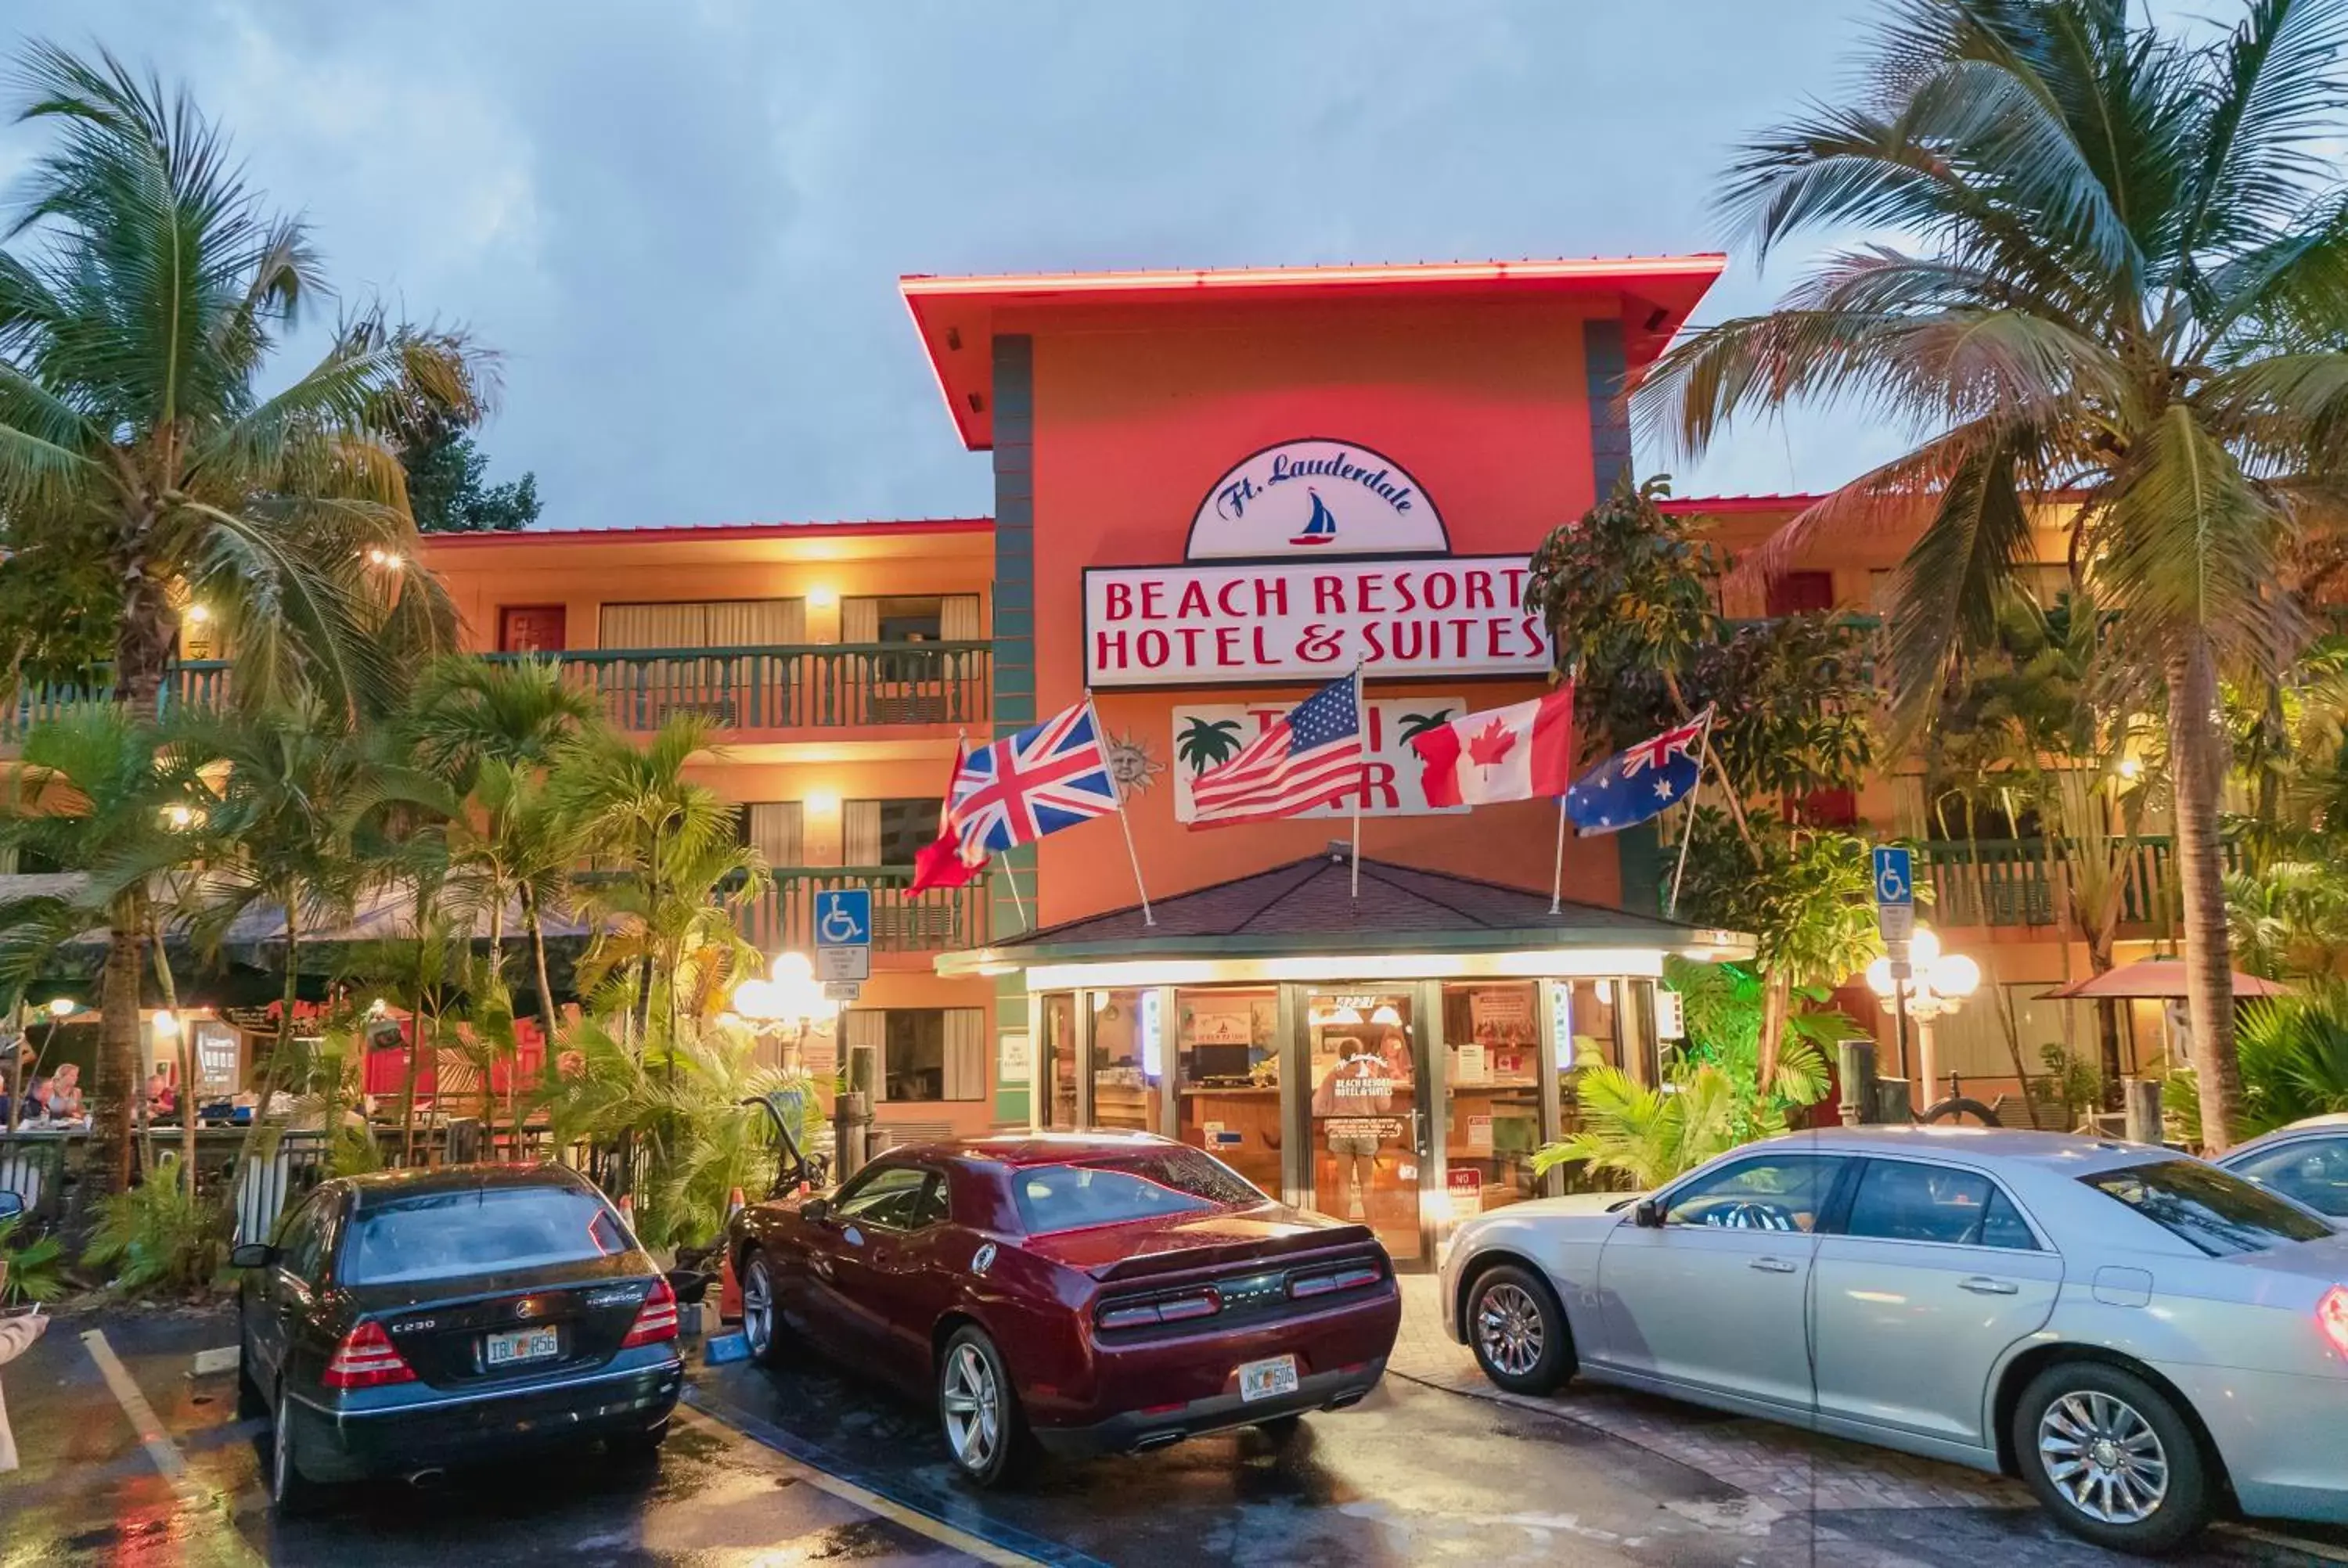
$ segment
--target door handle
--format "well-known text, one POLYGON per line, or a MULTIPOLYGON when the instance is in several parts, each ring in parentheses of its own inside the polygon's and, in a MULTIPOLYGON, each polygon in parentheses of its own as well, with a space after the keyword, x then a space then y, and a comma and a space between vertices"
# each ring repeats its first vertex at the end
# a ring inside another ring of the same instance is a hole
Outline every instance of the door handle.
POLYGON ((1774 1257, 1764 1256, 1752 1260, 1749 1266, 1756 1270, 1777 1274, 1792 1274, 1797 1271, 1797 1264, 1774 1257))
POLYGON ((1976 1276, 1961 1280, 1961 1288, 1976 1294, 2010 1296, 2018 1294, 2018 1286, 2014 1282, 1985 1276, 1976 1276))

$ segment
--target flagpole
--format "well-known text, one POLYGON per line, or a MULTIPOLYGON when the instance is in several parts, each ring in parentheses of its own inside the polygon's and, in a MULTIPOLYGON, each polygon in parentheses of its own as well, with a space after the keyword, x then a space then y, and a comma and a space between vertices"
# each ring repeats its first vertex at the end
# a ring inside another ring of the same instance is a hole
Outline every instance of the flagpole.
MULTIPOLYGON (((1362 807, 1363 797, 1366 791, 1366 763, 1363 777, 1357 781, 1354 793, 1352 821, 1352 859, 1350 897, 1357 902, 1359 894, 1362 807)), ((1361 661, 1357 660, 1353 674, 1356 706, 1356 733, 1366 743, 1369 733, 1366 716, 1361 661)))
POLYGON ((1028 917, 1014 876, 1007 863, 1007 858, 998 858, 995 863, 996 871, 1005 883, 1019 912, 1023 931, 1033 929, 1033 925, 1028 917))
POLYGON ((1694 815, 1706 764, 1709 761, 1709 733, 1715 709, 1708 705, 1705 711, 1700 747, 1698 780, 1689 792, 1686 819, 1684 823, 1666 917, 1674 920, 1694 823, 1694 815))
MULTIPOLYGON (((1123 801, 1123 789, 1111 769, 1110 774, 1111 789, 1117 802, 1117 813, 1127 848, 1147 927, 1155 927, 1154 915, 1148 897, 1135 843, 1123 801)), ((1085 694, 1086 708, 1092 725, 1096 740, 1106 762, 1108 753, 1106 733, 1099 719, 1092 693, 1088 688, 1085 694)))
POLYGON ((1567 820, 1566 797, 1561 794, 1558 796, 1552 886, 1552 898, 1549 913, 1555 915, 1561 913, 1561 885, 1567 820))

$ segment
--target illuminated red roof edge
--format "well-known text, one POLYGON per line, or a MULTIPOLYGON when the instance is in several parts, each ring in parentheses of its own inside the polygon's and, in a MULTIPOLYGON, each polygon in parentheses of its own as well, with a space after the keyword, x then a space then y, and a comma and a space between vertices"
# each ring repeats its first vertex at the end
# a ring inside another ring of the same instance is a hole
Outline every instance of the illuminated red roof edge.
POLYGON ((683 524, 602 528, 532 529, 500 532, 426 534, 422 541, 427 548, 613 540, 623 542, 706 538, 732 540, 810 537, 835 538, 844 536, 911 536, 992 531, 992 517, 891 520, 872 519, 834 522, 683 524))
POLYGON ((1666 343, 1727 264, 1725 253, 1705 252, 1672 256, 1168 270, 967 276, 903 275, 899 285, 955 427, 967 449, 983 450, 992 446, 991 351, 993 313, 997 306, 1081 302, 1167 305, 1195 302, 1205 297, 1277 296, 1331 299, 1395 291, 1446 294, 1532 292, 1580 292, 1612 286, 1630 292, 1644 287, 1671 296, 1653 303, 1655 319, 1640 324, 1640 341, 1628 345, 1632 369, 1642 367, 1666 343), (963 346, 973 383, 959 398, 942 333, 960 333, 960 323, 948 323, 941 332, 936 319, 950 303, 975 313, 975 342, 963 346), (967 396, 983 384, 982 408, 970 407, 967 396))

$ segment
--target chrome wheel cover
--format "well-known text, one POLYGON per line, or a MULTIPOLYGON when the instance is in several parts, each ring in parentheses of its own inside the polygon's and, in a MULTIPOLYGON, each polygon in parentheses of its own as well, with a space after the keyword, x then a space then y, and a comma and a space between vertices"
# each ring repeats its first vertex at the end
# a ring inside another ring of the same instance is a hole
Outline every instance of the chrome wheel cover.
POLYGON ((1000 1386, 993 1367, 973 1343, 963 1342, 950 1351, 942 1381, 941 1406, 949 1443, 959 1464, 973 1473, 984 1471, 1003 1440, 1004 1416, 1000 1386))
POLYGON ((763 1259, 754 1259, 747 1266, 743 1283, 744 1331, 748 1347, 754 1355, 763 1356, 772 1343, 774 1333, 774 1304, 770 1276, 763 1259))
POLYGON ((2064 1395, 2046 1407, 2038 1426, 2038 1458, 2048 1478, 2065 1501, 2088 1518, 2101 1523, 2127 1526, 2143 1522, 2161 1509, 2169 1485, 2170 1463, 2159 1436, 2141 1413, 2119 1397, 2101 1391, 2085 1390, 2064 1395))
POLYGON ((272 1424, 272 1500, 282 1501, 286 1496, 295 1477, 293 1457, 293 1441, 290 1430, 292 1419, 288 1402, 281 1396, 272 1424))
POLYGON ((1478 1294, 1475 1322, 1476 1342, 1488 1365, 1511 1377, 1526 1377, 1540 1362, 1546 1345, 1540 1307, 1524 1288, 1505 1280, 1478 1294))

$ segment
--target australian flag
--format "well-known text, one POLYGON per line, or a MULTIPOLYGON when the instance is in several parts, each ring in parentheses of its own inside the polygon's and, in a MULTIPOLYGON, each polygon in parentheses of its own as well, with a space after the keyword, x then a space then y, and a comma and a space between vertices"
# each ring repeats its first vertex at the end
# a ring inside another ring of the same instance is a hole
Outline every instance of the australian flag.
POLYGON ((1565 811, 1583 835, 1611 833, 1647 821, 1687 795, 1700 780, 1702 746, 1713 715, 1709 707, 1690 723, 1616 753, 1570 786, 1565 796, 1565 811))

